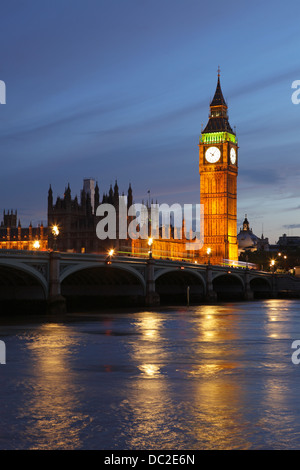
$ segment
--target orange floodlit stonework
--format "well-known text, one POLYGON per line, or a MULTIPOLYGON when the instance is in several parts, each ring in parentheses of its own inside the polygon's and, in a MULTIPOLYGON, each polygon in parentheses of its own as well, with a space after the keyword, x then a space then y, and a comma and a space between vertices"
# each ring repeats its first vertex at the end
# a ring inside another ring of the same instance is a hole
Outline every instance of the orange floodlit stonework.
POLYGON ((200 201, 204 208, 204 245, 200 253, 200 258, 204 260, 207 256, 207 249, 210 248, 210 263, 215 264, 222 264, 225 260, 238 261, 237 222, 237 185, 238 163, 238 146, 235 133, 230 126, 228 119, 227 106, 222 93, 219 73, 218 82, 214 97, 210 105, 210 114, 208 122, 200 137, 199 150, 200 196, 200 201))

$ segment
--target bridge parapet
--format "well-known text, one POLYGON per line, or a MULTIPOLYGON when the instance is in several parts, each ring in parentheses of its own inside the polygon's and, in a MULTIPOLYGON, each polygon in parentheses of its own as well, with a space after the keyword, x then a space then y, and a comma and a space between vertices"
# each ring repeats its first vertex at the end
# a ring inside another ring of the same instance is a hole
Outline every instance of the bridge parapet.
MULTIPOLYGON (((84 270, 88 273, 95 268, 102 268, 104 274, 113 279, 112 272, 118 272, 123 273, 118 282, 136 282, 148 305, 157 305, 158 300, 157 283, 161 286, 164 277, 164 284, 168 283, 168 289, 176 293, 180 284, 183 292, 184 286, 189 287, 189 282, 192 283, 191 293, 192 297, 196 292, 203 297, 203 301, 216 299, 217 294, 231 289, 233 293, 238 291, 244 295, 244 299, 251 300, 254 295, 262 294, 273 296, 279 293, 300 296, 300 278, 290 275, 269 273, 245 268, 200 264, 192 262, 142 258, 138 258, 130 256, 114 256, 107 265, 107 254, 64 253, 15 250, 0 250, 0 274, 2 269, 3 275, 14 270, 35 279, 42 286, 45 297, 49 305, 63 306, 63 300, 61 294, 62 283, 70 276, 84 270), (174 279, 175 284, 171 285, 174 279)), ((108 291, 113 294, 113 283, 108 291)))

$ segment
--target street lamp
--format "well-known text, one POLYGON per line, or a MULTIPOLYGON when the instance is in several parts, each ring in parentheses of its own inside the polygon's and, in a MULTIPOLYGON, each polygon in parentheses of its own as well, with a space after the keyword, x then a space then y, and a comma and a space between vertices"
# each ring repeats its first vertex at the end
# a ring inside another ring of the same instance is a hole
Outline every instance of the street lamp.
POLYGON ((33 244, 33 248, 37 250, 40 248, 40 244, 39 240, 35 240, 33 244))
POLYGON ((114 255, 115 250, 114 249, 110 249, 108 252, 108 255, 106 259, 106 264, 111 264, 111 260, 113 255, 114 255))
POLYGON ((57 249, 57 238, 59 234, 59 230, 57 225, 53 225, 52 228, 52 232, 54 239, 54 245, 53 250, 56 251, 57 249))
POLYGON ((207 249, 208 260, 208 264, 210 264, 211 249, 209 246, 207 249))
POLYGON ((275 260, 273 259, 272 258, 270 266, 272 270, 273 274, 275 270, 275 260))
POLYGON ((151 238, 148 238, 148 244, 149 248, 148 255, 149 253, 149 258, 152 258, 152 252, 153 238, 149 237, 151 238))

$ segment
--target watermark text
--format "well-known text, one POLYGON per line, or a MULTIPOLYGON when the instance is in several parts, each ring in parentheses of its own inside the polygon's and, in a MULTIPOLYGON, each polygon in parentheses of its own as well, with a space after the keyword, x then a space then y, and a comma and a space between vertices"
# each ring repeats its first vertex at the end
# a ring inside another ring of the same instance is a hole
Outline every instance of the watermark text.
POLYGON ((291 99, 293 104, 297 104, 296 105, 300 103, 300 80, 295 80, 294 82, 293 80, 291 87, 292 89, 296 89, 292 94, 291 99))
POLYGON ((0 364, 6 364, 6 346, 4 341, 0 340, 0 364))
POLYGON ((172 228, 172 239, 186 239, 186 250, 198 250, 202 248, 204 240, 204 232, 203 227, 204 213, 202 204, 184 204, 183 207, 177 203, 170 206, 167 204, 152 204, 149 207, 143 204, 134 204, 128 208, 126 196, 119 196, 119 202, 117 210, 113 204, 100 204, 96 211, 96 216, 101 218, 96 227, 96 235, 100 240, 111 239, 124 239, 131 238, 132 240, 141 239, 146 239, 150 237, 154 239, 171 239, 171 226, 172 228), (187 221, 190 222, 188 227, 187 221))
POLYGON ((6 104, 6 85, 4 81, 0 80, 0 104, 6 104))
POLYGON ((296 349, 295 350, 292 355, 291 360, 292 358, 292 363, 296 365, 300 364, 300 340, 294 340, 291 346, 292 349, 296 349))

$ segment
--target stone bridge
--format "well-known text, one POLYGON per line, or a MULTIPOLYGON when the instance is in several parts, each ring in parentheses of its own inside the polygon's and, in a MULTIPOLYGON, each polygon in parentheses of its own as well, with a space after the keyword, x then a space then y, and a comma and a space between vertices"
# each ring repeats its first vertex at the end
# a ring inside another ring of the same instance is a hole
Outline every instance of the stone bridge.
POLYGON ((22 309, 30 302, 31 308, 34 301, 41 309, 41 305, 47 306, 49 312, 58 312, 76 308, 83 309, 93 307, 120 305, 124 306, 141 305, 152 306, 162 304, 194 304, 218 300, 251 300, 255 298, 267 298, 279 296, 300 297, 300 279, 290 275, 275 274, 244 268, 204 265, 187 262, 115 256, 110 259, 106 255, 51 252, 0 250, 0 312, 4 309, 10 309, 15 303, 22 309))

